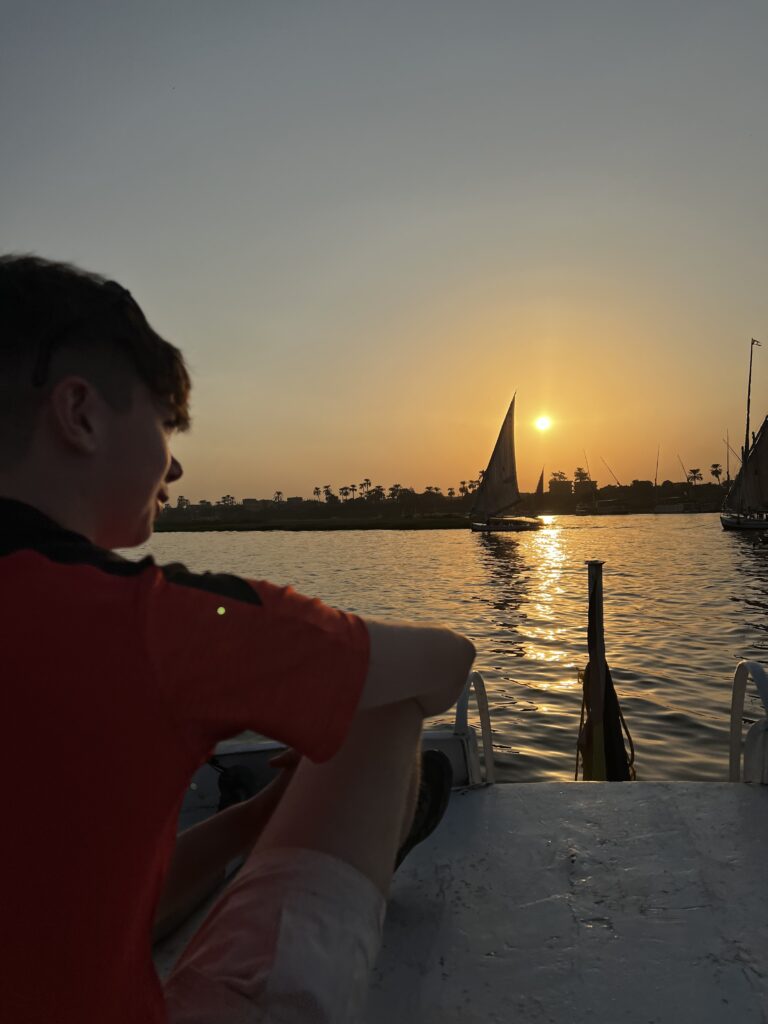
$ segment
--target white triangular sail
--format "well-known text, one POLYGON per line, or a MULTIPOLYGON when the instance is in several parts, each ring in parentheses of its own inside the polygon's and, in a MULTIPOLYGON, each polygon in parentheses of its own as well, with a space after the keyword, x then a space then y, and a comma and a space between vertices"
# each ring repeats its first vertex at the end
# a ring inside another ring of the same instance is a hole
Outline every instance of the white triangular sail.
POLYGON ((470 515, 487 517, 496 516, 509 509, 519 502, 520 498, 516 473, 514 438, 514 418, 515 398, 513 397, 500 431, 496 444, 476 495, 470 515))
POLYGON ((768 432, 766 428, 767 419, 756 436, 745 463, 738 472, 725 503, 728 509, 740 514, 768 511, 768 432))

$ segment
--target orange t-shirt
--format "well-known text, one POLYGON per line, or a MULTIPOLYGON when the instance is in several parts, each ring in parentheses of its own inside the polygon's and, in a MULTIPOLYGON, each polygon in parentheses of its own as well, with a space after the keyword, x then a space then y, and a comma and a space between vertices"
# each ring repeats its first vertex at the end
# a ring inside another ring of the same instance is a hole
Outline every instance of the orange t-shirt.
POLYGON ((291 745, 316 761, 330 758, 342 744, 358 702, 368 663, 368 635, 362 620, 284 588, 227 575, 189 573, 183 566, 157 566, 151 558, 132 563, 63 529, 30 506, 0 498, 0 650, 6 825, 0 849, 3 937, 0 952, 0 1000, 4 1018, 17 1024, 159 1024, 166 1019, 162 992, 151 961, 151 930, 156 904, 173 848, 178 811, 190 779, 217 741, 249 728, 291 745))

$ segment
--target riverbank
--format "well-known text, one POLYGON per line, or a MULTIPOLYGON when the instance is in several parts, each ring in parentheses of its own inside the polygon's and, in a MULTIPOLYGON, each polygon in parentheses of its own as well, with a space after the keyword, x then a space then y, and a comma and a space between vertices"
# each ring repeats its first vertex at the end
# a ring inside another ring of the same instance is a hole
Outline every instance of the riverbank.
MULTIPOLYGON (((445 515, 433 514, 428 516, 375 518, 367 517, 354 517, 313 519, 309 518, 293 519, 283 518, 267 520, 263 519, 185 519, 160 516, 155 522, 154 533, 216 532, 267 532, 271 531, 304 532, 366 530, 393 530, 408 531, 431 530, 465 530, 469 528, 469 519, 467 515, 449 514, 445 515)), ((584 519, 607 519, 654 516, 665 519, 670 517, 669 513, 662 515, 653 510, 623 510, 614 512, 581 513, 578 518, 584 519)), ((695 509, 674 510, 674 516, 712 514, 718 511, 707 506, 695 509)), ((565 513, 552 510, 540 512, 540 517, 560 516, 565 513)))
POLYGON ((427 517, 387 518, 304 519, 291 520, 282 518, 278 520, 230 521, 164 521, 160 517, 155 524, 155 532, 217 532, 250 531, 255 532, 278 531, 299 532, 310 531, 369 530, 426 530, 469 529, 469 521, 466 516, 450 515, 436 515, 427 517))

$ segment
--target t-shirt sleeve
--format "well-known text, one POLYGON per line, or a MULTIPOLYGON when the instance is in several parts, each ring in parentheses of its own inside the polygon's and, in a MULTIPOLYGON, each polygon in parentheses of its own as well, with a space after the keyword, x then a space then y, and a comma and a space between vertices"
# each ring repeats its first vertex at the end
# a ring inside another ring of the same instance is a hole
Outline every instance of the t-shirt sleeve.
POLYGON ((327 760, 341 747, 359 701, 368 666, 370 640, 363 620, 286 588, 229 575, 189 572, 182 566, 151 566, 147 572, 143 598, 146 602, 146 641, 154 673, 174 716, 194 748, 210 749, 215 743, 247 728, 294 747, 316 761, 327 760))

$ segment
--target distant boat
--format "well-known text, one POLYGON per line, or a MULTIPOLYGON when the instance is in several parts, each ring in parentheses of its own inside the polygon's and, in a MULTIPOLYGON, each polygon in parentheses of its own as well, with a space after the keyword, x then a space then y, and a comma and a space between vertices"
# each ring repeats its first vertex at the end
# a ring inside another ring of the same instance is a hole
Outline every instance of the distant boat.
POLYGON ((535 498, 537 502, 542 502, 544 498, 544 469, 542 469, 535 493, 535 498))
POLYGON ((595 512, 599 515, 622 515, 631 514, 632 510, 627 503, 618 499, 601 499, 596 502, 595 512))
POLYGON ((539 529, 542 524, 538 518, 521 516, 509 516, 504 514, 519 504, 521 499, 517 481, 514 438, 514 419, 515 397, 513 397, 503 423, 489 462, 475 496, 475 501, 470 512, 470 525, 472 530, 478 532, 516 532, 539 529))
POLYGON ((670 497, 662 498, 654 507, 654 514, 680 514, 691 511, 687 502, 678 496, 674 495, 670 497))
POLYGON ((753 346, 761 344, 755 339, 751 339, 745 441, 742 453, 742 463, 724 503, 720 518, 724 530, 736 530, 745 531, 768 530, 768 431, 766 427, 767 417, 750 445, 750 409, 753 346))
POLYGON ((720 517, 724 530, 768 530, 768 433, 766 417, 750 448, 745 462, 740 469, 729 492, 720 517))

